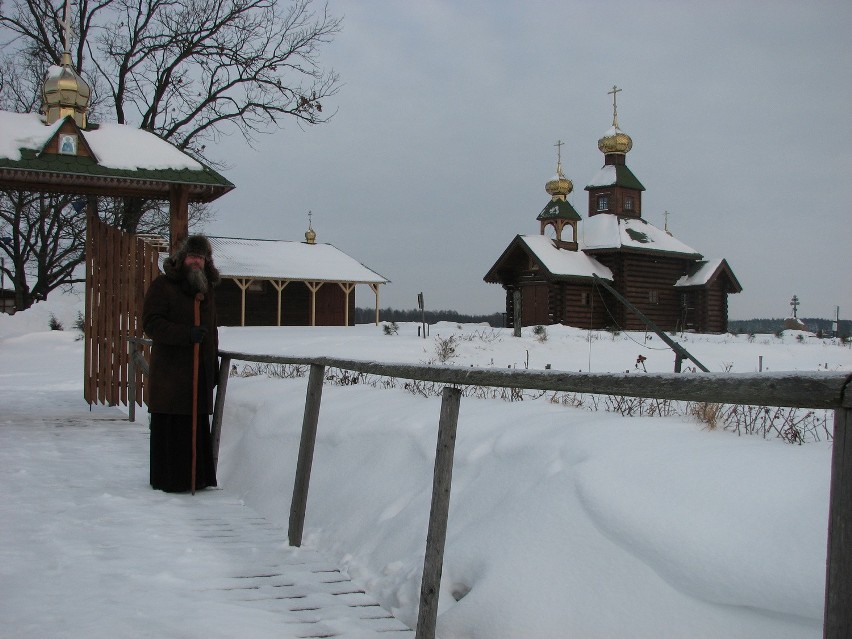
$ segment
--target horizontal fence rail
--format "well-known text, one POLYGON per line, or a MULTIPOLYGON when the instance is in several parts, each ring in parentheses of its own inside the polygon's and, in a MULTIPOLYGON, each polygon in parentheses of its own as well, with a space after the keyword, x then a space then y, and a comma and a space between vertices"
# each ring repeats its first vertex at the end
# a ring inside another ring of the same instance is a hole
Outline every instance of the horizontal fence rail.
POLYGON ((382 376, 458 385, 472 385, 550 391, 555 391, 748 405, 834 409, 843 406, 843 391, 850 377, 845 373, 779 372, 746 374, 742 373, 713 373, 667 374, 641 373, 620 374, 604 373, 575 373, 567 371, 461 367, 457 366, 377 362, 326 357, 304 357, 263 355, 220 350, 220 355, 229 359, 269 364, 320 365, 382 376))

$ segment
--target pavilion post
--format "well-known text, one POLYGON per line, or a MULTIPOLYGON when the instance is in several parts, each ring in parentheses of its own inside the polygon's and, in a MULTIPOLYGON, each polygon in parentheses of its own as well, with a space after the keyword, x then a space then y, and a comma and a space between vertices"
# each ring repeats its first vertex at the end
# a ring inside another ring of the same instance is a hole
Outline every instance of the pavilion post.
POLYGON ((371 283, 370 286, 373 289, 375 297, 375 323, 377 327, 380 322, 380 309, 379 298, 379 284, 371 283))
POLYGON ((181 243, 188 235, 188 212, 189 192, 186 187, 179 185, 173 185, 170 190, 170 254, 176 253, 181 243))
POLYGON ((349 327, 349 301, 351 292, 355 289, 355 283, 347 283, 339 282, 338 284, 344 292, 345 296, 344 303, 344 325, 349 327))

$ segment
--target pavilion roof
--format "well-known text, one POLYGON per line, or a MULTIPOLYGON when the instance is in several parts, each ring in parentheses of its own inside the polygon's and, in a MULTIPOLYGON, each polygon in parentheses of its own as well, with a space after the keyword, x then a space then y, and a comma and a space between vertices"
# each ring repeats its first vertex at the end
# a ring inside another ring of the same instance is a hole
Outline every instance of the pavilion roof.
POLYGON ((40 114, 0 111, 0 187, 35 191, 146 197, 153 199, 169 199, 174 186, 186 188, 191 201, 209 202, 233 189, 234 185, 218 173, 152 132, 126 125, 112 124, 94 124, 84 130, 79 128, 70 116, 47 126, 40 114), (58 138, 64 134, 76 135, 78 139, 78 151, 73 154, 59 153, 58 138))
POLYGON ((213 259, 222 277, 256 279, 278 279, 282 280, 380 284, 385 284, 390 281, 332 245, 323 243, 309 244, 305 242, 277 240, 218 237, 208 236, 213 250, 213 259))

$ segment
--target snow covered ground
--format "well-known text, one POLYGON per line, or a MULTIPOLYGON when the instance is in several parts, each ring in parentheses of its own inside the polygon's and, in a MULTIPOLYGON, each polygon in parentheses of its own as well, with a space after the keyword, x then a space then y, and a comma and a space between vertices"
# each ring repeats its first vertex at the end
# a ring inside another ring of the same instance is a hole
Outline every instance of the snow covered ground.
MULTIPOLYGON (((686 416, 626 418, 609 412, 567 407, 542 399, 517 402, 464 398, 461 405, 438 629, 441 638, 814 638, 821 637, 830 445, 824 440, 799 446, 707 427, 686 416)), ((215 498, 240 501, 286 532, 307 378, 233 377, 229 382, 220 459, 221 492, 166 497, 147 486, 147 433, 142 414, 137 425, 116 424, 117 409, 100 408, 89 414, 82 398, 82 344, 72 330, 80 299, 56 295, 23 314, 0 318, 0 396, 5 414, 27 415, 30 428, 55 434, 56 459, 70 452, 87 461, 120 428, 125 428, 134 456, 126 462, 108 459, 87 474, 71 465, 55 499, 40 503, 47 487, 39 469, 51 459, 34 452, 16 420, 0 419, 3 460, 0 491, 15 498, 0 501, 2 551, 0 569, 0 635, 14 637, 45 636, 45 615, 53 611, 59 637, 135 636, 184 637, 273 636, 274 621, 258 611, 251 627, 238 609, 185 606, 187 599, 166 597, 186 586, 155 542, 159 524, 185 513, 215 512, 215 498), (81 544, 87 524, 107 520, 127 535, 102 539, 97 553, 81 544), (71 605, 79 595, 67 589, 76 582, 103 606, 93 610, 71 605), (125 472, 119 487, 98 486, 99 476, 118 463, 125 472), (161 562, 162 582, 146 583, 133 578, 161 562), (139 610, 160 610, 163 618, 152 626, 139 610), (127 580, 98 583, 98 575, 126 574, 127 580), (51 312, 67 330, 47 331, 51 312), (147 519, 130 509, 142 500, 147 519), (72 427, 56 428, 66 414, 72 427)), ((303 546, 320 551, 408 626, 415 624, 426 532, 440 398, 362 385, 324 387, 303 546)), ((484 326, 432 325, 428 339, 417 338, 417 324, 400 325, 398 335, 385 335, 382 327, 221 329, 222 348, 390 361, 435 362, 438 342, 454 335, 455 365, 640 372, 635 365, 641 353, 648 371, 671 371, 674 358, 655 335, 594 333, 550 326, 544 342, 526 328, 522 338, 484 326)), ((762 370, 852 371, 852 348, 789 331, 784 337, 687 335, 677 338, 712 371, 747 372, 762 370)), ((182 552, 173 561, 202 575, 213 571, 211 555, 182 552)))

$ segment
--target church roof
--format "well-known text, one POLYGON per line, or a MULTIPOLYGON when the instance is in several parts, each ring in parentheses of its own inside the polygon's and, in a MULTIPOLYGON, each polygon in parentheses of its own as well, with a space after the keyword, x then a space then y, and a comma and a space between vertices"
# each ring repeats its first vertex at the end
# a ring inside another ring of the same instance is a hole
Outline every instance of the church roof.
POLYGON ((213 259, 222 277, 262 279, 281 279, 286 280, 386 284, 388 280, 330 244, 319 243, 311 244, 295 241, 217 237, 208 237, 213 250, 213 259))
POLYGON ((623 218, 610 214, 598 214, 585 219, 578 230, 580 250, 593 252, 615 250, 634 250, 644 252, 657 252, 669 255, 676 255, 698 260, 703 256, 689 246, 641 218, 623 218))
POLYGON ((732 285, 733 292, 741 292, 742 288, 725 259, 712 259, 714 260, 699 261, 694 264, 689 273, 679 278, 674 287, 679 288, 700 287, 708 285, 723 273, 728 277, 732 285))
POLYGON ((607 164, 600 169, 590 181, 584 190, 589 190, 593 188, 612 186, 617 186, 644 191, 645 187, 641 183, 627 166, 622 164, 616 165, 607 164))
POLYGON ((573 206, 566 200, 550 200, 537 217, 537 220, 558 218, 579 221, 582 219, 573 206))
POLYGON ((234 185, 218 173, 152 132, 126 125, 108 124, 92 125, 84 130, 79 128, 70 116, 46 126, 40 114, 0 111, 0 181, 4 186, 24 188, 30 190, 50 190, 62 192, 92 192, 109 189, 115 194, 136 194, 158 199, 169 199, 171 184, 189 186, 190 199, 196 201, 210 201, 233 189, 234 185), (60 129, 69 126, 80 136, 83 153, 68 155, 46 151, 60 129))
POLYGON ((595 275, 609 281, 613 281, 612 271, 592 257, 581 252, 562 249, 558 248, 553 240, 543 235, 517 235, 484 278, 487 282, 500 282, 499 272, 514 252, 522 250, 533 258, 539 266, 555 279, 591 278, 595 275))

